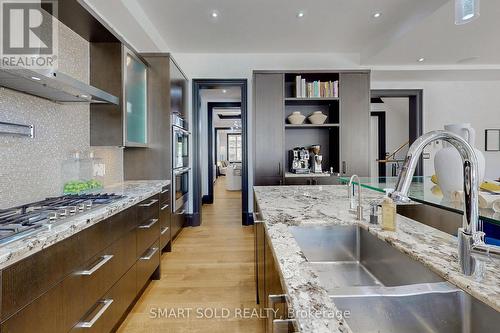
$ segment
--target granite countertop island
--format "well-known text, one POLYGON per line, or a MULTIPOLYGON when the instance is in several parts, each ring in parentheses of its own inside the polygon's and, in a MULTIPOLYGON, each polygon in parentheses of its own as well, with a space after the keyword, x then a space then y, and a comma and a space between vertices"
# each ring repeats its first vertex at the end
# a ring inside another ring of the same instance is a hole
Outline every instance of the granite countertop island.
MULTIPOLYGON (((317 274, 310 266, 288 227, 300 225, 343 225, 356 224, 414 259, 419 261, 446 280, 500 312, 500 260, 485 257, 480 260, 475 275, 468 277, 463 275, 458 265, 457 242, 456 238, 448 234, 402 216, 397 215, 397 230, 393 232, 385 231, 378 225, 372 225, 365 221, 360 222, 355 220, 355 215, 348 211, 347 191, 345 186, 268 186, 254 188, 256 200, 276 259, 290 308, 296 314, 308 314, 295 316, 299 331, 319 333, 328 332, 352 332, 328 295, 326 289, 318 278, 317 274)), ((363 205, 365 218, 369 215, 369 202, 383 197, 382 193, 363 189, 363 205)))
POLYGON ((47 230, 45 229, 37 233, 0 246, 0 270, 18 261, 42 250, 75 234, 120 212, 161 191, 163 186, 169 185, 171 181, 165 180, 152 180, 150 181, 127 181, 108 186, 97 191, 103 193, 112 193, 125 196, 124 197, 109 204, 99 206, 87 212, 79 214, 73 217, 69 217, 58 222, 47 230))

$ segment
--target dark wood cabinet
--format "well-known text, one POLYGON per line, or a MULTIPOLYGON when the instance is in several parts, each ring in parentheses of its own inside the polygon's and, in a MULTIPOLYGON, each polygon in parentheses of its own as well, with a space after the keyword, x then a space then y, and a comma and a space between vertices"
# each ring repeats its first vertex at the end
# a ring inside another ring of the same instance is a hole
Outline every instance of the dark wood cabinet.
POLYGON ((168 185, 163 187, 160 196, 160 249, 165 250, 169 252, 171 251, 171 243, 172 237, 171 233, 172 229, 171 198, 171 194, 170 185, 168 185))
POLYGON ((1 332, 22 333, 40 332, 45 333, 66 333, 70 331, 99 332, 109 332, 116 326, 136 297, 150 278, 159 278, 160 254, 160 194, 153 196, 134 206, 96 224, 76 234, 6 268, 1 271, 2 304, 1 313, 1 332))
POLYGON ((341 144, 341 173, 347 175, 356 174, 360 176, 370 176, 370 163, 369 159, 370 153, 369 149, 370 137, 370 76, 364 73, 341 73, 340 78, 341 106, 342 113, 341 144))
POLYGON ((138 258, 137 265, 137 293, 139 293, 152 275, 159 266, 160 262, 160 245, 158 239, 138 258))
MULTIPOLYGON (((282 332, 276 326, 277 322, 273 322, 273 318, 287 318, 288 313, 287 308, 286 298, 277 265, 266 230, 264 223, 261 218, 260 211, 257 204, 254 205, 254 217, 255 223, 254 227, 255 245, 255 267, 257 298, 259 304, 262 309, 274 309, 275 313, 268 313, 272 317, 268 317, 266 321, 262 321, 263 331, 268 332, 282 332)), ((294 333, 293 325, 289 326, 293 329, 289 331, 294 333)))
POLYGON ((121 318, 135 298, 137 293, 136 288, 136 265, 133 265, 124 275, 103 297, 98 300, 75 327, 71 331, 71 333, 81 332, 102 333, 107 333, 112 331, 119 323, 121 318))
POLYGON ((254 148, 255 152, 254 157, 254 183, 257 185, 278 185, 283 176, 284 170, 284 158, 283 154, 284 136, 283 120, 284 118, 283 109, 284 79, 283 74, 267 74, 255 73, 254 78, 254 148))

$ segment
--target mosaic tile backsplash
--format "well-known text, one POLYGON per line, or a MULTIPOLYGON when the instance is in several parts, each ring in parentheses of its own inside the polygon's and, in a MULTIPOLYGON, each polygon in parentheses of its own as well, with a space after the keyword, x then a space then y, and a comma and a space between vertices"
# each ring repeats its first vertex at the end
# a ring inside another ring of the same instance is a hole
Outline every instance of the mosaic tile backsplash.
MULTIPOLYGON (((4 121, 25 124, 35 124, 35 139, 0 135, 0 209, 14 206, 37 200, 43 199, 48 196, 61 195, 63 186, 62 167, 62 161, 66 159, 72 151, 88 151, 90 142, 90 128, 89 105, 63 105, 0 87, 0 121, 4 121)), ((59 23, 59 71, 63 72, 85 82, 89 81, 89 46, 88 42, 63 25, 59 23)), ((104 149, 96 149, 96 155, 103 158, 111 164, 106 166, 110 179, 118 181, 123 180, 122 161, 123 150, 116 148, 104 149)))

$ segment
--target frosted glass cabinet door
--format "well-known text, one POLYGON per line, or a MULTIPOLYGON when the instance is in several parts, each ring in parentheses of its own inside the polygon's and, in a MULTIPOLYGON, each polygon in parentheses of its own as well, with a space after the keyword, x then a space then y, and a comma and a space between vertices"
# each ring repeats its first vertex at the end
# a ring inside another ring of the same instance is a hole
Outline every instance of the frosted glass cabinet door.
POLYGON ((131 52, 124 48, 125 75, 124 76, 125 90, 124 94, 125 100, 125 125, 125 146, 143 146, 147 145, 147 127, 148 122, 147 111, 147 66, 131 52))

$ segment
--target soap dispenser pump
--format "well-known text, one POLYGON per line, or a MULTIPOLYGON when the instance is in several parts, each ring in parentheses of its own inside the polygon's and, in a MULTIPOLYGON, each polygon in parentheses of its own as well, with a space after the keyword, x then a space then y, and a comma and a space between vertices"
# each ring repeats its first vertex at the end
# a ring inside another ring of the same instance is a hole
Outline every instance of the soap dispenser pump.
POLYGON ((386 195, 383 200, 382 203, 382 229, 388 231, 395 231, 396 229, 396 205, 393 199, 389 197, 389 195, 390 191, 386 190, 386 195))

